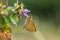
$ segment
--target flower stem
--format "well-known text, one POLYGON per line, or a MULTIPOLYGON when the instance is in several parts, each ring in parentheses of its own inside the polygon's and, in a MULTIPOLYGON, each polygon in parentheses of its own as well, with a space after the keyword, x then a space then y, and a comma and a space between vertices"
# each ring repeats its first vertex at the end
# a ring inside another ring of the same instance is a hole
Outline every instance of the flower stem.
POLYGON ((8 8, 8 0, 6 0, 6 8, 8 8))

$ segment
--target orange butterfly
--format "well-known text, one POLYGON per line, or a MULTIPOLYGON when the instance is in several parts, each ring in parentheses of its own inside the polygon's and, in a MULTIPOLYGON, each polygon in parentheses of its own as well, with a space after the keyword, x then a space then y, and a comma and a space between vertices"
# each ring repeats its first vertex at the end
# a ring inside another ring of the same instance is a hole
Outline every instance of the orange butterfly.
POLYGON ((28 19, 28 20, 24 27, 25 29, 31 32, 35 32, 36 30, 32 17, 31 15, 28 19))

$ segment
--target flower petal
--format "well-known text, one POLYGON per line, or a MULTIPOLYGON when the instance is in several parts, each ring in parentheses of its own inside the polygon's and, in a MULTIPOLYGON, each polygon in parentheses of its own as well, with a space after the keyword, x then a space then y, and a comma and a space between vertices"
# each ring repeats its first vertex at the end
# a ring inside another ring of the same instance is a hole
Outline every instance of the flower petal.
POLYGON ((28 19, 28 12, 30 12, 30 10, 26 9, 23 10, 23 15, 27 17, 28 19))
POLYGON ((28 14, 24 13, 24 17, 25 15, 28 19, 28 14))

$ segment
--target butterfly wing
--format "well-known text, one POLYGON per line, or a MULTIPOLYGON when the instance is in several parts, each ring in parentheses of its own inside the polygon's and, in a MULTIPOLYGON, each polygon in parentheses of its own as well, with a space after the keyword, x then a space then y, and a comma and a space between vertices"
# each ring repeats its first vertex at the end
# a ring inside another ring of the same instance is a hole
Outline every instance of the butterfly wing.
POLYGON ((30 17, 28 21, 25 25, 24 28, 29 31, 31 32, 35 32, 36 30, 33 20, 30 20, 30 17))

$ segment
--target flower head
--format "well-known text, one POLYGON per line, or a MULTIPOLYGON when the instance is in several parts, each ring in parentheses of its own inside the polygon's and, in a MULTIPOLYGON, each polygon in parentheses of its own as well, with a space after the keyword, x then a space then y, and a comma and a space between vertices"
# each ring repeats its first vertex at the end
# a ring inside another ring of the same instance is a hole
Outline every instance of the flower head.
POLYGON ((30 10, 26 9, 23 10, 23 15, 27 17, 28 19, 28 12, 30 12, 30 10))

